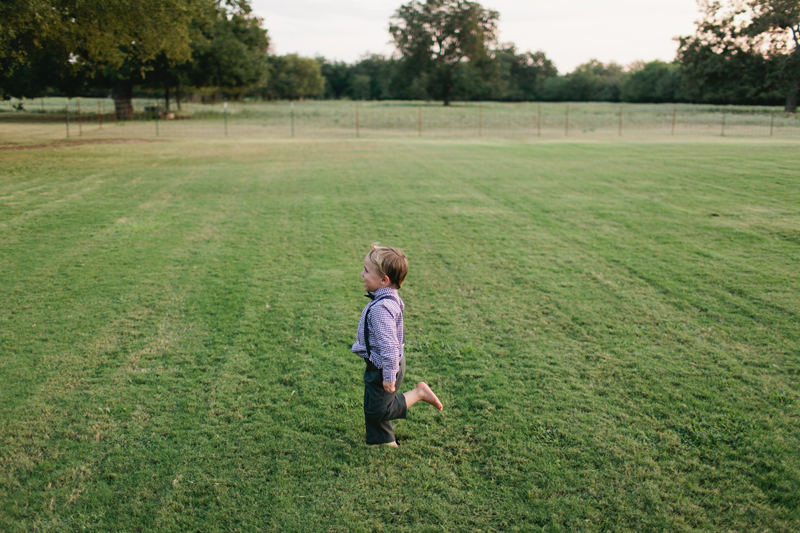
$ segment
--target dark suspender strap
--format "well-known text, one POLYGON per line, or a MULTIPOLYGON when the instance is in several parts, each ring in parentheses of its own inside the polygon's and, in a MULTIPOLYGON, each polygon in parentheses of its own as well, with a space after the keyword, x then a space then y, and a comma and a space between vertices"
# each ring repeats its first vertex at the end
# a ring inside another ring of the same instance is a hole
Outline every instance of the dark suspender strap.
POLYGON ((364 338, 367 356, 367 360, 369 361, 371 350, 369 340, 369 326, 368 322, 369 314, 373 305, 382 300, 388 298, 388 296, 383 296, 376 299, 372 301, 367 309, 365 316, 364 323, 364 338))

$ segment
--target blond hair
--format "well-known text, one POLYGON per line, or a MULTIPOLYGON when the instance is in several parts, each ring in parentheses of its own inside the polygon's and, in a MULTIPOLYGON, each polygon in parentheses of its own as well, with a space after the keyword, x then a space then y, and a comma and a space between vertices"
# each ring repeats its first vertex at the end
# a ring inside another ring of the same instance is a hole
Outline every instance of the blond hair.
POLYGON ((378 246, 378 243, 373 243, 367 256, 370 260, 377 268, 378 274, 388 276, 392 285, 399 289, 401 286, 408 272, 408 262, 405 254, 399 248, 378 246))

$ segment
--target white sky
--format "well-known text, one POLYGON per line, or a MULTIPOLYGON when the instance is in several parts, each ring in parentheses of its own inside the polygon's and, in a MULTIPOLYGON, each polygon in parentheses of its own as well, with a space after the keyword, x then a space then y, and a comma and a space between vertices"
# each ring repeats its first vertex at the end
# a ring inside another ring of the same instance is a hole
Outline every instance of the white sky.
MULTIPOLYGON (((677 47, 676 36, 692 34, 700 14, 695 0, 552 0, 548 2, 532 0, 478 0, 482 5, 500 12, 500 42, 514 42, 520 51, 541 50, 555 63, 561 73, 570 72, 579 64, 594 58, 604 62, 613 61, 626 65, 636 60, 673 60, 677 47)), ((254 12, 262 18, 271 38, 272 52, 277 54, 296 53, 305 56, 318 56, 352 62, 369 53, 391 54, 395 48, 389 44, 388 21, 396 9, 408 0, 250 0, 254 12)))

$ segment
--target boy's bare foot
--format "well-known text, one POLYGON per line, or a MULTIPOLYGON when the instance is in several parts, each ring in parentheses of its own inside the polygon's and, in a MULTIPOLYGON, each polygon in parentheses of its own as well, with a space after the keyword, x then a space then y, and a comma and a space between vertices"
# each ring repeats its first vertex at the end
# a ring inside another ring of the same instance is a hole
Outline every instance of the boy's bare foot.
POLYGON ((379 444, 375 444, 369 445, 373 447, 387 445, 385 446, 398 447, 398 445, 395 440, 394 442, 379 444))
POLYGON ((443 409, 443 405, 427 384, 423 382, 419 382, 415 388, 403 394, 405 399, 407 407, 409 407, 419 401, 423 401, 435 407, 440 411, 443 409))
POLYGON ((441 411, 444 407, 437 396, 433 392, 427 383, 421 381, 417 384, 417 388, 422 390, 423 394, 422 401, 430 404, 436 408, 441 411))

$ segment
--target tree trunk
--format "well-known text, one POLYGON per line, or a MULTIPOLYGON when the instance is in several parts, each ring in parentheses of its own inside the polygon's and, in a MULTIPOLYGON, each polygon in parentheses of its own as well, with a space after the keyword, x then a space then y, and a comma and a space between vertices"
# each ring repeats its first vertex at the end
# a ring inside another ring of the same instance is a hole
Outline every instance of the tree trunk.
POLYGON ((449 106, 451 100, 450 96, 453 83, 452 82, 452 72, 450 67, 445 67, 441 80, 442 84, 442 88, 443 106, 449 106))
POLYGON ((133 120, 132 91, 132 85, 126 85, 124 86, 119 86, 114 89, 113 94, 115 108, 115 112, 117 120, 133 120))
POLYGON ((797 106, 798 86, 798 80, 794 80, 790 85, 786 100, 785 109, 785 113, 796 113, 797 106))
POLYGON ((181 96, 180 85, 177 85, 176 90, 176 98, 177 110, 181 112, 181 96))
POLYGON ((170 89, 168 84, 165 84, 165 112, 169 114, 170 108, 170 89))

